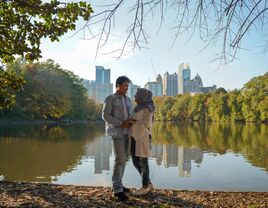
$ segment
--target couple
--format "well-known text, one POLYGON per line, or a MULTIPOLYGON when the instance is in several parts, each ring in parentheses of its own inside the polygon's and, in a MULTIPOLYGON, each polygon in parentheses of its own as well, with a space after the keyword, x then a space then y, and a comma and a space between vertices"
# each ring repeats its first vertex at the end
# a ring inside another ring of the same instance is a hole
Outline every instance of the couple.
POLYGON ((116 81, 116 92, 113 94, 107 97, 103 106, 102 116, 106 124, 106 133, 111 136, 113 141, 113 149, 115 158, 112 178, 113 188, 113 195, 117 200, 122 201, 128 200, 126 193, 131 191, 122 185, 122 180, 126 164, 126 163, 131 153, 133 164, 138 171, 141 177, 142 183, 142 187, 132 193, 137 196, 143 195, 154 189, 150 180, 149 175, 148 156, 149 158, 151 135, 151 130, 153 115, 155 109, 152 97, 152 92, 143 88, 139 88, 135 96, 135 100, 137 104, 135 108, 132 111, 132 106, 130 98, 126 96, 126 95, 130 81, 126 76, 119 76, 116 81))

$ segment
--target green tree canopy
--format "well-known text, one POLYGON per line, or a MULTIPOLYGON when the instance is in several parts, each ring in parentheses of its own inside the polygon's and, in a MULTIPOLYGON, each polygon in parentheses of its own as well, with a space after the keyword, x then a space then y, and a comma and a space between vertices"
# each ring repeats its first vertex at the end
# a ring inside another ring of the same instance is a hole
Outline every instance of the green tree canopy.
POLYGON ((2 113, 3 118, 12 118, 35 119, 47 119, 51 120, 66 119, 85 119, 94 120, 100 118, 101 110, 101 106, 88 98, 86 90, 82 85, 82 80, 71 72, 62 68, 52 60, 48 60, 43 62, 39 62, 29 63, 17 60, 15 62, 6 66, 6 73, 16 74, 16 71, 21 72, 20 76, 26 81, 23 84, 23 88, 20 92, 16 93, 16 103, 3 110, 2 113))
POLYGON ((236 89, 232 91, 228 92, 223 88, 219 88, 215 92, 207 94, 198 94, 192 95, 188 94, 178 95, 174 97, 155 97, 154 99, 156 107, 155 120, 161 120, 168 121, 166 120, 179 121, 183 120, 198 121, 232 121, 237 122, 239 121, 268 122, 268 72, 262 76, 252 78, 249 82, 245 84, 243 88, 239 90, 236 89))
POLYGON ((58 41, 58 37, 66 33, 67 31, 75 29, 75 23, 81 16, 84 20, 88 20, 93 11, 90 5, 85 2, 69 3, 62 3, 56 0, 53 0, 45 3, 40 0, 2 0, 0 3, 0 55, 0 59, 3 63, 7 63, 13 61, 16 55, 22 56, 29 60, 34 60, 41 57, 40 44, 41 39, 47 37, 52 41, 58 41))
MULTIPOLYGON (((90 5, 82 1, 75 3, 63 3, 56 0, 52 0, 49 2, 43 2, 40 0, 1 0, 0 5, 0 64, 12 63, 15 59, 16 56, 21 56, 30 61, 36 60, 41 57, 40 43, 42 38, 48 38, 52 41, 58 41, 58 38, 70 30, 75 30, 76 26, 75 23, 79 18, 83 18, 85 21, 89 20, 90 16, 93 11, 90 5)), ((15 74, 5 72, 3 66, 0 65, 0 109, 6 108, 12 106, 15 102, 15 94, 22 88, 23 80, 15 74)))

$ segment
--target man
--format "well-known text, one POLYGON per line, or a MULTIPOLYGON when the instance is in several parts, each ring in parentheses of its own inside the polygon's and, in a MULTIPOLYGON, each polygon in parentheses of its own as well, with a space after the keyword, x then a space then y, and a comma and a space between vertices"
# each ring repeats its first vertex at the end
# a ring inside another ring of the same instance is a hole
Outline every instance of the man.
POLYGON ((113 186, 113 195, 116 199, 120 201, 124 201, 128 200, 128 196, 124 193, 131 191, 123 186, 122 181, 126 164, 129 154, 129 146, 128 131, 132 122, 129 118, 132 106, 130 98, 126 96, 126 95, 130 81, 126 76, 119 76, 116 81, 116 92, 113 94, 107 97, 103 106, 102 117, 106 124, 106 130, 107 134, 111 136, 113 141, 113 147, 115 159, 114 164, 112 180, 113 186))

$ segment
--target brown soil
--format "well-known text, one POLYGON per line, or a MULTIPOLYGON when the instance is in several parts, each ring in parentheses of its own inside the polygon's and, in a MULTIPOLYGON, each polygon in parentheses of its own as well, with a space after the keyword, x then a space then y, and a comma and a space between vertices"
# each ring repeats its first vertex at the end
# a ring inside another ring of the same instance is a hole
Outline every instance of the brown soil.
POLYGON ((111 188, 107 187, 71 186, 73 185, 58 185, 43 183, 30 183, 8 182, 0 181, 0 207, 80 207, 114 207, 118 208, 123 207, 192 207, 198 208, 199 207, 231 207, 238 208, 242 207, 249 208, 263 207, 268 208, 268 192, 223 192, 201 191, 169 190, 157 189, 145 196, 139 197, 135 197, 129 194, 130 200, 124 203, 116 201, 112 196, 111 188))

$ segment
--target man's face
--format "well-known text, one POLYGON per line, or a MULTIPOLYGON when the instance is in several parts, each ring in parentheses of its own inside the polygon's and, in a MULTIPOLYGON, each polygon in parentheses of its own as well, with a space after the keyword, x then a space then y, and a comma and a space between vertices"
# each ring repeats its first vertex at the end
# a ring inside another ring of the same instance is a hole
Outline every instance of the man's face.
POLYGON ((121 93, 122 94, 126 94, 127 90, 128 92, 129 83, 126 81, 124 82, 120 85, 117 86, 117 91, 121 93))

